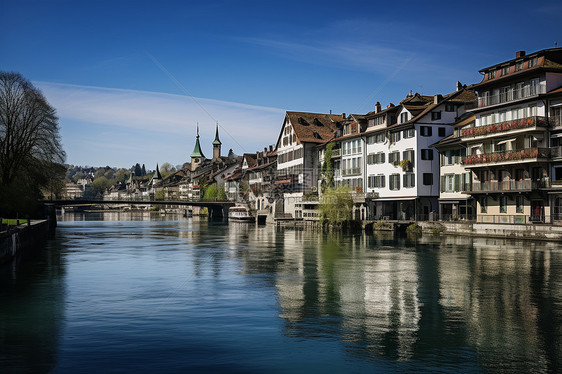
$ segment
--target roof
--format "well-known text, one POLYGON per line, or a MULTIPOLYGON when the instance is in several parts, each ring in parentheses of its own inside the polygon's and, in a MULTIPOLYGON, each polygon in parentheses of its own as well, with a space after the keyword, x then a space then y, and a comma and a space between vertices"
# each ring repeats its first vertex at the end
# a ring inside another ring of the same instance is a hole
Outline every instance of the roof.
POLYGON ((343 115, 322 114, 318 113, 297 112, 287 111, 286 113, 286 117, 293 127, 298 139, 302 143, 322 143, 333 138, 334 134, 337 128, 336 123, 345 120, 343 115))
POLYGON ((541 71, 555 71, 562 72, 562 48, 550 48, 528 54, 481 69, 479 72, 484 75, 482 81, 473 85, 473 87, 479 87, 484 86, 524 75, 541 71), (538 62, 530 68, 526 62, 536 57, 538 62), (524 63, 521 69, 515 71, 515 64, 524 63), (507 74, 501 74, 501 68, 509 68, 507 74), (493 71, 498 71, 492 79, 487 73, 493 72, 493 71))
POLYGON ((214 145, 220 145, 222 144, 219 138, 218 123, 217 121, 216 129, 216 133, 214 141, 211 143, 214 145))
POLYGON ((201 158, 205 158, 205 157, 202 152, 200 145, 199 138, 199 130, 197 126, 197 130, 196 141, 194 149, 191 155, 191 158, 197 157, 201 158))
POLYGON ((244 159, 245 159, 249 169, 257 165, 257 154, 255 153, 244 153, 243 158, 244 159))

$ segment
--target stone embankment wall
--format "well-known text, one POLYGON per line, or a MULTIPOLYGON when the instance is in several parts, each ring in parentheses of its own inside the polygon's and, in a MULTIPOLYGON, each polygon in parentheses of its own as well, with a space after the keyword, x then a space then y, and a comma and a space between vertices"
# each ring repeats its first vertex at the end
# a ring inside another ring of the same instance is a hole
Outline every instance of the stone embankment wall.
POLYGON ((521 239, 550 240, 562 241, 562 226, 544 225, 539 224, 533 225, 488 224, 478 223, 442 222, 418 222, 424 232, 432 232, 437 229, 444 234, 477 236, 488 237, 514 238, 521 239))
POLYGON ((4 231, 0 232, 0 264, 9 262, 20 253, 33 249, 43 244, 48 237, 49 231, 49 222, 46 220, 35 220, 37 221, 32 221, 30 225, 23 225, 11 227, 9 231, 4 231))

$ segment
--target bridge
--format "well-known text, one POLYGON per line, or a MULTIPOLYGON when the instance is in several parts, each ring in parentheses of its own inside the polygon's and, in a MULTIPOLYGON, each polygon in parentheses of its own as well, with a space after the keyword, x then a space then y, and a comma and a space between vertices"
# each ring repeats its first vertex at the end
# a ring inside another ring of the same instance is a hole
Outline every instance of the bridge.
POLYGON ((222 219, 228 216, 228 209, 236 204, 229 201, 207 201, 199 200, 195 201, 187 200, 165 200, 124 199, 107 200, 95 199, 60 199, 56 200, 42 200, 41 203, 48 207, 72 207, 81 206, 104 205, 165 205, 188 206, 193 206, 206 207, 209 212, 209 220, 222 219))

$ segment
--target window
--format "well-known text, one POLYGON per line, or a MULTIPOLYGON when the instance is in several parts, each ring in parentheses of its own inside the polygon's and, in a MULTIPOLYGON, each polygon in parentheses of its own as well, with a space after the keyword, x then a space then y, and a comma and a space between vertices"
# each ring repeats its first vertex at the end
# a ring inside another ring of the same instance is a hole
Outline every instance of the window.
POLYGON ((516 213, 524 213, 524 200, 523 196, 519 196, 521 195, 517 196, 516 197, 516 213))
POLYGON ((433 174, 431 173, 423 173, 423 184, 426 185, 433 185, 433 174))
POLYGON ((404 188, 410 188, 415 187, 415 174, 413 173, 405 173, 403 176, 403 184, 404 188))
POLYGON ((441 181, 442 185, 441 188, 441 192, 454 192, 455 190, 455 184, 454 186, 455 179, 455 175, 453 174, 448 174, 446 175, 441 177, 441 181))
POLYGON ((501 198, 500 196, 500 213, 507 213, 507 198, 506 196, 502 196, 501 198))
POLYGON ((503 67, 501 70, 501 75, 503 76, 509 74, 509 69, 510 69, 508 65, 507 67, 503 67))
POLYGON ((367 157, 367 163, 370 164, 380 164, 385 162, 385 154, 382 152, 378 152, 380 153, 373 154, 369 154, 367 157))
POLYGON ((403 157, 401 158, 404 160, 408 160, 412 163, 412 167, 414 162, 415 157, 415 153, 414 150, 406 150, 402 152, 403 157))
POLYGON ((422 149, 421 152, 421 159, 424 160, 433 160, 433 150, 431 149, 422 149))
POLYGON ((368 127, 372 127, 386 123, 385 122, 385 116, 381 116, 371 119, 369 119, 368 123, 368 127))
POLYGON ((389 153, 388 162, 395 165, 399 164, 400 160, 400 155, 399 151, 396 151, 389 153))
POLYGON ((488 74, 488 79, 492 79, 496 77, 496 71, 494 70, 495 71, 490 71, 488 74))
POLYGON ((445 111, 448 112, 454 112, 455 110, 455 106, 456 105, 452 104, 449 103, 445 105, 445 111))
POLYGON ((403 137, 404 139, 409 138, 411 138, 415 136, 415 129, 409 129, 407 130, 403 130, 403 137))
POLYGON ((522 70, 524 65, 523 66, 523 62, 518 62, 520 63, 516 63, 515 66, 515 71, 519 71, 522 70))
POLYGON ((420 129, 421 136, 427 137, 432 136, 432 128, 428 126, 421 126, 420 129))
POLYGON ((390 190, 399 190, 400 188, 400 175, 398 174, 393 174, 389 176, 389 186, 390 190))
POLYGON ((405 113, 401 113, 400 118, 400 123, 403 123, 408 121, 409 117, 408 112, 403 112, 405 113))
POLYGON ((446 129, 443 127, 439 127, 438 130, 438 136, 441 137, 445 137, 446 135, 446 129))
POLYGON ((537 65, 538 59, 539 58, 535 57, 530 60, 529 59, 528 66, 529 68, 534 66, 537 65))
POLYGON ((486 197, 482 197, 480 203, 480 212, 483 213, 487 213, 488 201, 487 202, 488 198, 486 197))
POLYGON ((377 175, 375 176, 369 176, 368 179, 368 187, 371 188, 384 188, 385 186, 385 176, 383 175, 377 175))
POLYGON ((399 141, 400 139, 401 132, 399 131, 395 132, 391 132, 390 135, 390 141, 391 143, 395 143, 399 141))
POLYGON ((438 112, 432 112, 431 114, 432 120, 440 120, 441 118, 441 113, 440 111, 438 112))

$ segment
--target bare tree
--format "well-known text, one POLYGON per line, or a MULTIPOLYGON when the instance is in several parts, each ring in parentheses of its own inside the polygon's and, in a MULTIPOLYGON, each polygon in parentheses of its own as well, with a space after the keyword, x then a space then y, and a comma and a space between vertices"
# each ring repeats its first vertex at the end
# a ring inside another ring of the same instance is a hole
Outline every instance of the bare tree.
POLYGON ((59 133, 58 120, 54 109, 48 103, 40 91, 19 73, 9 72, 0 72, 0 188, 4 191, 26 188, 28 192, 37 191, 43 186, 47 184, 52 177, 57 165, 64 163, 65 153, 61 145, 59 133))

